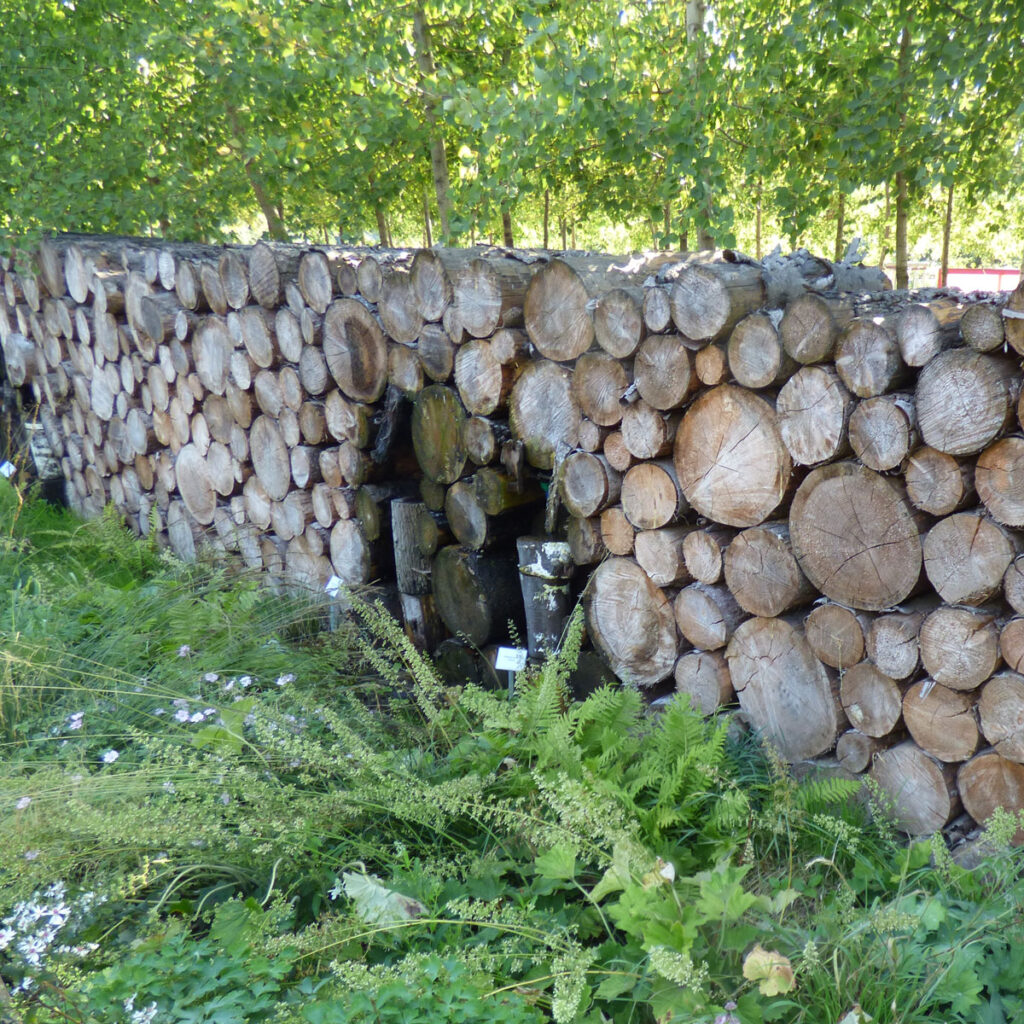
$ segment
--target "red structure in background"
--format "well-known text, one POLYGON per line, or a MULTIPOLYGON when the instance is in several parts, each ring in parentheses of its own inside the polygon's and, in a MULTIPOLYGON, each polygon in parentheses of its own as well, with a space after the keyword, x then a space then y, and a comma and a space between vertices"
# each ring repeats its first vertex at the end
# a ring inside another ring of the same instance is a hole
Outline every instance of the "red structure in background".
MULTIPOLYGON (((1003 291, 1015 289, 1021 278, 1020 270, 1009 268, 951 268, 947 271, 947 287, 955 287, 967 292, 982 290, 987 291, 1003 291)), ((939 272, 936 271, 936 284, 939 272)))

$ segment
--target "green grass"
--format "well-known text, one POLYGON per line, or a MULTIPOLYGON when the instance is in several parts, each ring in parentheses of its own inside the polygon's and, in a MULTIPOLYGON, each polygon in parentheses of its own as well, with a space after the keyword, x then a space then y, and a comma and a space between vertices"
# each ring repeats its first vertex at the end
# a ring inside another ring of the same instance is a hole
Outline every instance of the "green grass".
POLYGON ((856 1022, 856 1006, 876 1021, 1012 1022, 1024 1009, 1013 953, 1020 944, 1022 889, 1009 839, 1017 823, 1001 821, 994 858, 974 874, 953 866, 941 840, 909 846, 868 816, 853 784, 822 778, 797 785, 769 750, 679 705, 652 719, 635 690, 605 687, 581 703, 568 700, 566 679, 583 631, 577 619, 560 656, 518 678, 516 696, 445 686, 380 609, 362 605, 361 619, 331 634, 315 601, 272 594, 254 578, 218 566, 183 566, 127 534, 111 517, 87 524, 0 485, 0 973, 22 1021, 396 1022, 497 1021, 856 1022))

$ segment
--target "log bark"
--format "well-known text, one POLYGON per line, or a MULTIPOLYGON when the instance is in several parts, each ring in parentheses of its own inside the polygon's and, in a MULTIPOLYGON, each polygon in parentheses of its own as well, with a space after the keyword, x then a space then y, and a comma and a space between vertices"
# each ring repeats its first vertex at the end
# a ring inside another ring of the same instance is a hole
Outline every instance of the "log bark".
POLYGON ((781 437, 774 409, 763 399, 735 386, 723 385, 699 397, 685 414, 676 437, 674 455, 677 475, 687 500, 701 514, 721 524, 739 527, 754 526, 765 520, 780 504, 789 486, 792 463, 781 437))
POLYGON ((433 560, 432 573, 434 592, 439 614, 450 631, 478 647, 503 637, 508 620, 523 622, 522 600, 516 567, 507 559, 482 555, 457 546, 449 546, 441 549, 433 560))
POLYGON ((912 836, 927 835, 938 831, 959 811, 960 805, 953 769, 927 754, 910 739, 876 755, 869 775, 892 803, 888 809, 893 821, 899 829, 912 836))
POLYGON ((908 498, 915 507, 931 515, 942 516, 959 511, 970 503, 975 494, 974 479, 975 469, 973 461, 946 454, 928 446, 922 446, 910 454, 904 472, 908 498))
POLYGON ((726 583, 739 605, 750 615, 767 617, 776 616, 813 599, 817 592, 801 570, 792 551, 788 526, 784 523, 770 523, 762 526, 740 531, 729 545, 724 555, 724 574, 726 583))
POLYGON ((903 716, 910 734, 920 748, 945 763, 966 761, 977 750, 981 739, 977 720, 973 711, 973 696, 953 690, 927 679, 913 684, 903 698, 903 716))
POLYGON ((927 533, 923 543, 924 568, 930 582, 943 601, 949 604, 981 605, 993 598, 1001 590, 1004 574, 1022 545, 1018 538, 982 514, 964 511, 941 520, 927 533))
POLYGON ((514 436, 524 442, 528 461, 537 468, 548 470, 553 467, 557 451, 563 448, 567 451, 575 446, 581 417, 580 408, 572 393, 570 372, 556 363, 545 359, 529 365, 516 382, 509 401, 509 421, 514 436))
POLYGON ((924 443, 942 452, 956 456, 978 454, 1012 423, 1014 405, 1020 388, 1020 374, 1015 362, 1004 357, 982 354, 966 349, 953 349, 940 354, 921 370, 916 383, 915 402, 919 426, 924 443))
POLYGON ((986 609, 955 608, 943 605, 928 615, 921 626, 919 640, 921 661, 926 671, 936 682, 955 690, 973 690, 992 675, 999 662, 999 632, 994 611, 986 609))
POLYGON ((726 657, 741 706, 750 721, 787 761, 793 762, 817 756, 832 749, 839 734, 847 725, 832 678, 823 664, 814 657, 801 632, 783 618, 752 618, 738 626, 727 648, 726 657))
POLYGON ((867 736, 882 737, 892 732, 900 721, 903 707, 903 689, 897 682, 883 673, 872 663, 864 661, 846 669, 841 676, 840 697, 845 712, 852 726, 867 736))
POLYGON ((793 498, 789 519, 792 548, 801 568, 817 589, 833 600, 857 609, 878 611, 892 607, 910 595, 918 584, 922 566, 922 549, 917 523, 898 484, 854 463, 838 463, 812 470, 793 498))
POLYGON ((612 558, 603 562, 594 573, 584 597, 588 633, 618 677, 631 685, 649 687, 667 678, 673 671, 677 658, 678 643, 675 620, 670 602, 632 559, 612 558))
POLYGON ((674 670, 675 688, 679 699, 689 700, 691 708, 706 716, 712 715, 721 707, 732 703, 735 699, 735 692, 732 685, 728 664, 723 653, 716 651, 694 651, 682 655, 678 660, 674 670))
POLYGON ((553 653, 559 648, 563 631, 570 612, 570 580, 574 568, 568 543, 544 537, 522 536, 517 541, 520 582, 525 614, 528 653, 531 658, 540 658, 553 653))

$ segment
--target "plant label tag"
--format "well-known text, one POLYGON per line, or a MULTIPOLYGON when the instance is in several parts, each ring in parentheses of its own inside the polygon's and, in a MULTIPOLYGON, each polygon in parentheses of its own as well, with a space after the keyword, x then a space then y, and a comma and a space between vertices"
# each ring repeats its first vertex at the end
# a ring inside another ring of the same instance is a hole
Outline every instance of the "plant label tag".
POLYGON ((338 596, 340 589, 343 585, 343 581, 336 575, 332 575, 325 585, 325 591, 329 597, 334 598, 338 596))
POLYGON ((0 466, 0 474, 5 478, 10 479, 16 471, 16 466, 9 461, 4 461, 0 466))
POLYGON ((495 664, 495 669, 499 671, 520 671, 525 668, 527 659, 527 648, 499 647, 497 653, 495 664))

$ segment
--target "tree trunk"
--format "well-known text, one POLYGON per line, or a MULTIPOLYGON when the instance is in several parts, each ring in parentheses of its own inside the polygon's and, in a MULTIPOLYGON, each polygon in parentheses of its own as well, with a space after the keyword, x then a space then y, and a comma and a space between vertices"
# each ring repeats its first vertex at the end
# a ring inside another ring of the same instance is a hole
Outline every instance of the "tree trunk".
POLYGON ((503 206, 501 210, 503 244, 506 248, 513 249, 515 244, 513 233, 511 214, 509 210, 503 206))
POLYGON ((834 258, 837 263, 842 259, 845 251, 844 239, 845 225, 845 192, 840 189, 838 198, 836 224, 836 232, 834 252, 834 258))
POLYGON ((444 121, 439 98, 435 96, 427 85, 427 80, 436 73, 429 30, 422 5, 413 10, 413 35, 417 65, 421 75, 420 84, 423 92, 424 112, 430 132, 430 151, 431 169, 439 215, 442 245, 451 244, 450 222, 451 204, 448 167, 444 141, 441 134, 444 121))

